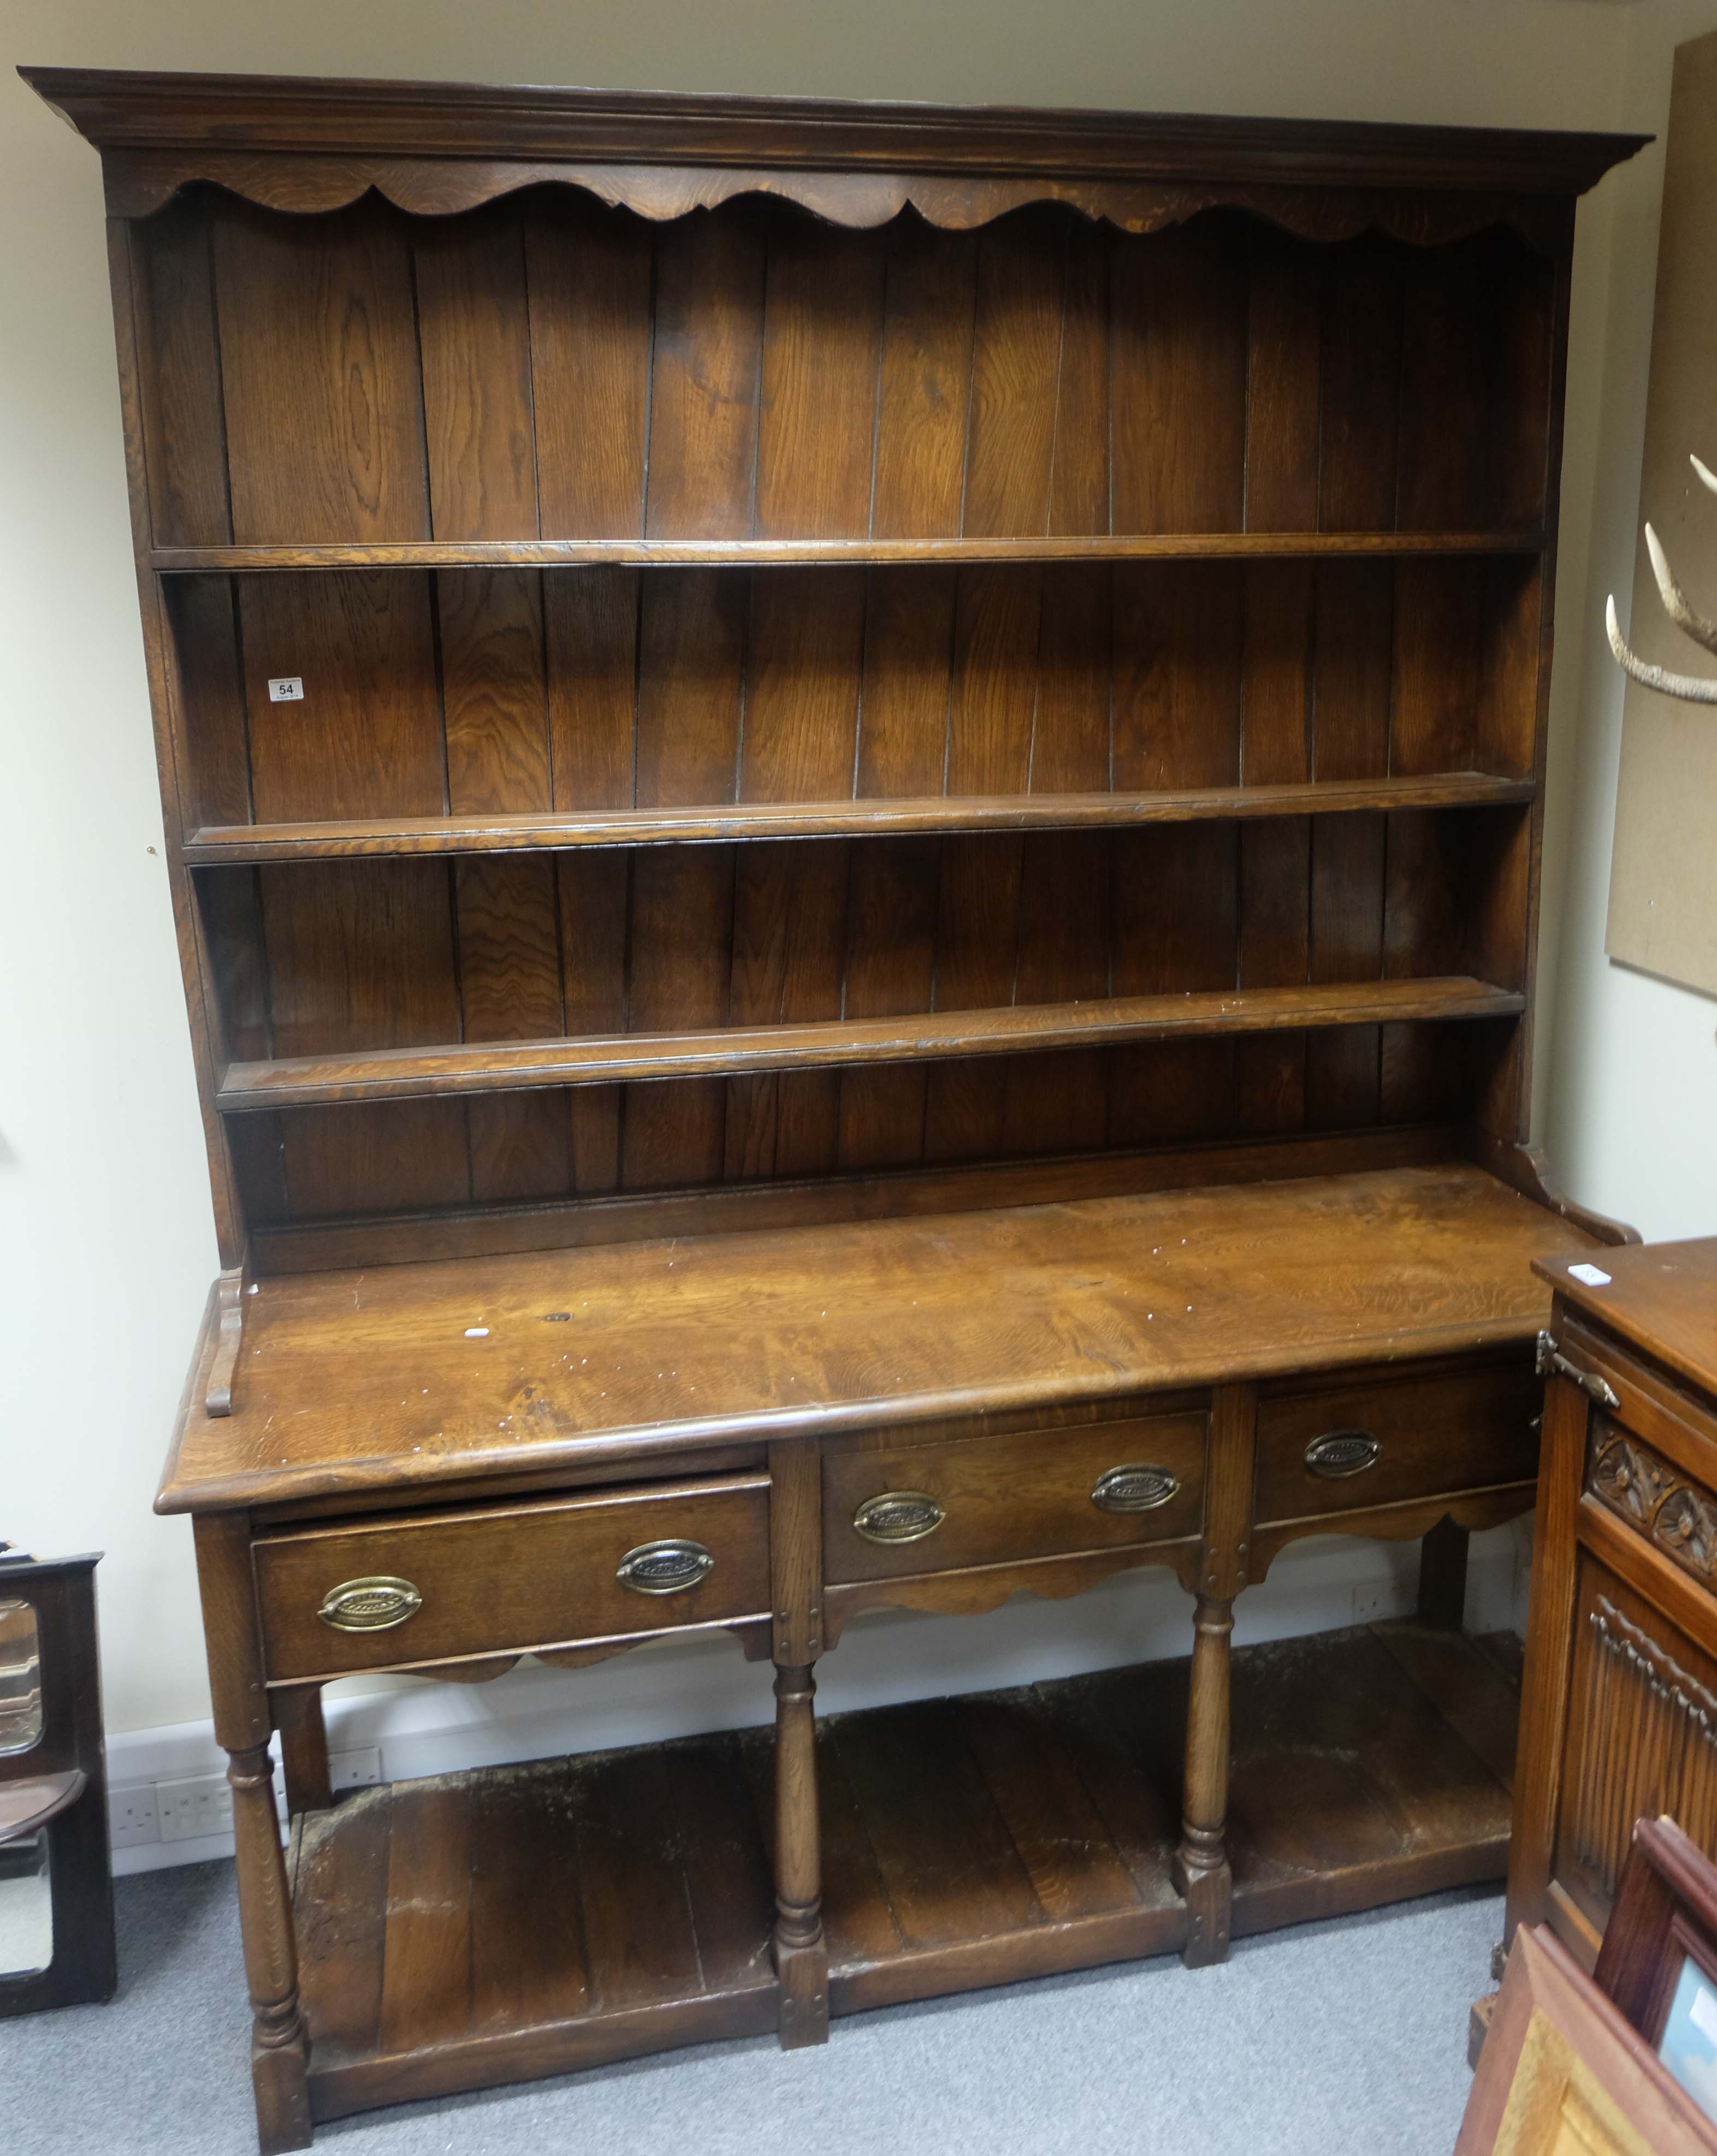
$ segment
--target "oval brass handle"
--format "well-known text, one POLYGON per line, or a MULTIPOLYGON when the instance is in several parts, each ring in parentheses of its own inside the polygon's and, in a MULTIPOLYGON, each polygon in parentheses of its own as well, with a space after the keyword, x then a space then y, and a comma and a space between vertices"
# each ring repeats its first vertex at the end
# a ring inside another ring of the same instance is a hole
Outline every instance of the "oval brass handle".
POLYGON ((392 1576, 371 1576, 347 1581, 328 1591, 317 1612, 320 1620, 332 1628, 352 1633, 389 1629, 406 1622, 421 1609, 423 1597, 409 1580, 392 1576))
POLYGON ((1098 1508, 1109 1513, 1125 1514, 1144 1512, 1165 1504, 1178 1493, 1181 1486, 1178 1479, 1163 1467, 1145 1464, 1128 1464, 1113 1467, 1100 1476, 1091 1491, 1091 1502, 1098 1508))
POLYGON ((926 1492, 909 1491, 887 1491, 863 1501, 853 1516, 853 1527, 859 1535, 876 1543, 888 1545, 910 1543, 930 1536, 943 1524, 946 1516, 943 1508, 926 1492))
POLYGON ((641 1594, 661 1596, 685 1591, 700 1584, 713 1568, 716 1562, 711 1552, 699 1542, 681 1539, 664 1539, 639 1546, 628 1552, 617 1567, 616 1579, 627 1589, 641 1594))
POLYGON ((1304 1460, 1308 1471, 1327 1479, 1343 1479, 1365 1472, 1378 1463, 1382 1450, 1380 1441, 1370 1433, 1360 1429, 1337 1430, 1313 1439, 1305 1448, 1304 1460))

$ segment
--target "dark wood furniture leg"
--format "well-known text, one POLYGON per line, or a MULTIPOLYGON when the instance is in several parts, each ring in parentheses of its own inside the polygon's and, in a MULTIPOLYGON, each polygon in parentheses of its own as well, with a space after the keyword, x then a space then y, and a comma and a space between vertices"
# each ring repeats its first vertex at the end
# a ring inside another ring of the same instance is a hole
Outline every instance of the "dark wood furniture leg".
POLYGON ((312 2140, 307 2076, 309 2043, 299 2005, 295 1928, 273 1794, 269 1711, 249 1553, 249 1524, 244 1515, 203 1515, 194 1525, 217 1739, 229 1756, 229 1779, 233 1789, 239 1904, 247 1981, 253 2013, 251 2069, 261 2156, 307 2148, 312 2140))
POLYGON ((312 2140, 307 2087, 308 2044, 299 2005, 295 1932, 274 1799, 272 1761, 266 1745, 229 1750, 229 1781, 232 1788, 240 1917, 247 1983, 253 2013, 251 2068, 260 2148, 264 2155, 307 2148, 312 2140))
POLYGON ((1546 1907, 1560 1788, 1559 1770, 1569 1713, 1579 1548, 1576 1533, 1587 1431, 1587 1401, 1570 1381, 1552 1376, 1545 1389, 1535 1537, 1535 1558, 1523 1679, 1504 1945, 1509 1946, 1519 1923, 1536 1921, 1546 1907))
POLYGON ((320 1684, 279 1691, 274 1697, 274 1720, 280 1735, 282 1761, 289 1815, 329 1808, 332 1800, 320 1684))
POLYGON ((776 1907, 774 1955, 781 1989, 780 2040, 783 2048, 794 2048, 828 2040, 827 1953, 820 1914, 821 1892, 814 1712, 815 1681, 810 1667, 778 1667, 775 1681, 777 1748, 775 1840, 776 1907))
POLYGON ((772 1490, 770 1522, 776 1737, 774 1860, 777 1912, 773 1947, 780 1988, 780 2041, 783 2048, 797 2048, 828 2041, 827 1946, 821 1921, 821 1879, 814 1702, 814 1666, 822 1647, 820 1479, 819 1454, 813 1442, 775 1443, 769 1448, 772 1490))
POLYGON ((1225 1838, 1230 1742, 1230 1666, 1232 1600, 1200 1594, 1197 1600, 1190 1679, 1182 1837, 1175 1863, 1176 1885, 1188 1904, 1189 1928, 1182 1958, 1187 1967, 1205 1966, 1227 1958, 1231 1886, 1225 1838))
POLYGON ((1427 1532, 1421 1540, 1416 1614, 1421 1623, 1457 1631, 1463 1627, 1470 1532, 1447 1518, 1427 1532))
POLYGON ((1213 1396, 1211 1418, 1205 1526, 1200 1567, 1190 1684, 1182 1838, 1175 1864, 1175 1884, 1188 1904, 1189 1926, 1182 1960, 1190 1968, 1226 1960, 1229 1947, 1231 1881, 1225 1841, 1230 1751, 1230 1671, 1233 1599, 1245 1584, 1257 1418, 1257 1388, 1244 1384, 1217 1388, 1213 1396))

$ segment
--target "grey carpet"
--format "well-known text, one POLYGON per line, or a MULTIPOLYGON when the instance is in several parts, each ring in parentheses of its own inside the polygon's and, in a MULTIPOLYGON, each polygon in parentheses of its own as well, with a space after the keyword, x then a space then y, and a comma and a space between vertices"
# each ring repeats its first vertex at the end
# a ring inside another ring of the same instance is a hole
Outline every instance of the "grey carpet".
MULTIPOLYGON (((1502 1925, 1499 1895, 1465 1892, 1241 1943, 1225 1967, 1193 1973, 1170 1958, 838 2020, 828 2047, 783 2055, 770 2040, 709 2046, 544 2082, 359 2117, 318 2128, 317 2146, 344 2156, 520 2156, 523 2151, 666 2147, 712 2156, 816 2148, 824 2156, 896 2156, 903 2146, 970 2156, 1324 2156, 1334 2148, 1449 2156, 1466 2098, 1465 2020, 1502 1925)), ((0 2022, 0 2145, 19 2156, 243 2156, 254 2147, 246 2066, 247 2022, 230 1862, 145 1874, 118 1883, 121 1989, 112 2004, 0 2022)))

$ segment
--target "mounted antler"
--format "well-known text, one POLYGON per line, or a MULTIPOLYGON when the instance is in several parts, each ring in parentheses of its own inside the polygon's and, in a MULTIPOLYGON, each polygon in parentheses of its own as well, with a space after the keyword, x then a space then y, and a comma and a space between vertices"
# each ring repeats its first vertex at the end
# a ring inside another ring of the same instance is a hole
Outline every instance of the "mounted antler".
MULTIPOLYGON (((1614 598, 1611 594, 1606 606, 1606 626, 1612 652, 1627 674, 1647 687, 1682 700, 1706 704, 1717 704, 1717 680, 1673 672, 1644 661, 1630 649, 1620 633, 1614 598)), ((1717 625, 1695 613, 1676 582, 1658 536, 1648 521, 1644 527, 1648 550, 1665 611, 1673 623, 1701 647, 1717 654, 1717 625)), ((1708 490, 1717 495, 1717 476, 1695 455, 1689 459, 1698 477, 1708 490)))

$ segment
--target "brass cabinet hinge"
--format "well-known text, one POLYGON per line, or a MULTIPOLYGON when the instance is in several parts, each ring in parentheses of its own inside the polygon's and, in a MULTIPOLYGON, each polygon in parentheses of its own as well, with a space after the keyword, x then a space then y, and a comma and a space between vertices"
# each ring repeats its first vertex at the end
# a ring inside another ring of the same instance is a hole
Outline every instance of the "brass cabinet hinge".
POLYGON ((1561 1353, 1551 1333, 1541 1330, 1536 1337, 1536 1368, 1539 1377, 1560 1376, 1572 1383, 1596 1404, 1612 1411, 1620 1409, 1619 1397, 1602 1378, 1579 1368, 1561 1353))

